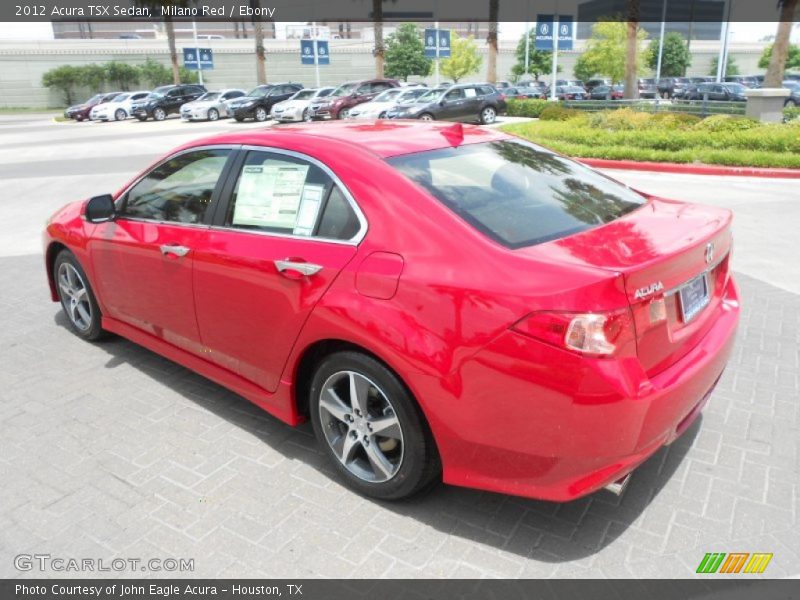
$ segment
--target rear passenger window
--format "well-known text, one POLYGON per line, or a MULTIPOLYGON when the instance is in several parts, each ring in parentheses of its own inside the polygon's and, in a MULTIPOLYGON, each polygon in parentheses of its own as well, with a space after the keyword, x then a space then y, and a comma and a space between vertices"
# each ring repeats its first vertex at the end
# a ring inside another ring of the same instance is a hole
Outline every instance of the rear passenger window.
POLYGON ((250 151, 240 172, 226 219, 226 226, 236 228, 308 237, 318 237, 341 240, 348 240, 354 237, 360 228, 360 222, 344 193, 324 170, 316 165, 300 158, 272 152, 250 151))

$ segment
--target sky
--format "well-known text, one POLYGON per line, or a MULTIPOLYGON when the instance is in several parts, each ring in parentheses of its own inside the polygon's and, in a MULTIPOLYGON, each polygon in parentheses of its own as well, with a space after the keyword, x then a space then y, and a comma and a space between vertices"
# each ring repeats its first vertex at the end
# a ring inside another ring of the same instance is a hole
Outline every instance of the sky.
MULTIPOLYGON (((12 39, 25 40, 52 39, 52 29, 49 23, 17 22, 0 22, 0 39, 12 39)), ((734 22, 731 26, 730 42, 756 42, 765 36, 776 34, 776 23, 748 22, 734 22)), ((501 22, 500 27, 500 35, 501 39, 515 40, 522 36, 525 30, 525 24, 518 22, 501 22)), ((796 26, 793 30, 792 39, 793 43, 800 43, 800 27, 796 26)))

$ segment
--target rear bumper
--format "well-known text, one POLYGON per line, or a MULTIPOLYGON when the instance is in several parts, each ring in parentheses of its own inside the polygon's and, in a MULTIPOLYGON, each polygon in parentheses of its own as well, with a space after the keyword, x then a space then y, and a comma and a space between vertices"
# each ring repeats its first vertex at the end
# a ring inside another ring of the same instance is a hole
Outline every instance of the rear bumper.
POLYGON ((635 358, 620 360, 585 359, 508 330, 466 362, 451 382, 439 383, 437 392, 441 397, 444 387, 458 386, 457 405, 445 406, 440 414, 428 414, 440 451, 447 483, 554 501, 567 501, 592 493, 626 475, 663 446, 672 442, 690 427, 706 403, 726 365, 732 349, 739 316, 738 290, 731 278, 716 324, 686 356, 657 375, 649 378, 635 358))

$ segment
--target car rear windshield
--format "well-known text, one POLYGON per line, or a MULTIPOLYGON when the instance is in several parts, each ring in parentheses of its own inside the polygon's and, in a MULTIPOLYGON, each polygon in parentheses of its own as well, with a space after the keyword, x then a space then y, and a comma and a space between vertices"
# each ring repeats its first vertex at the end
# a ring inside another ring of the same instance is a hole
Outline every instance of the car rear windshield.
POLYGON ((511 249, 536 245, 590 229, 615 220, 645 203, 646 198, 626 187, 577 163, 529 143, 506 140, 474 144, 398 156, 387 159, 390 164, 430 193, 459 216, 490 238, 511 249))

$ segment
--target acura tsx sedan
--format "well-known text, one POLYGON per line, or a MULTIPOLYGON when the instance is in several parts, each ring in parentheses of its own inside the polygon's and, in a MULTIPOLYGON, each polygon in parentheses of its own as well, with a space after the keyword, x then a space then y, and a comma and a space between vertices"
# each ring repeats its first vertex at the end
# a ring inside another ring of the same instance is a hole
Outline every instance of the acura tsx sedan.
POLYGON ((308 420, 339 476, 361 493, 383 499, 405 498, 441 480, 446 483, 556 501, 570 500, 604 488, 619 492, 636 467, 694 423, 727 365, 739 316, 738 292, 731 271, 731 212, 648 196, 544 148, 496 131, 461 125, 398 120, 291 125, 275 130, 239 132, 195 141, 169 153, 116 192, 69 204, 51 216, 43 238, 51 299, 60 302, 73 333, 91 342, 113 332, 222 384, 292 426, 308 420))

